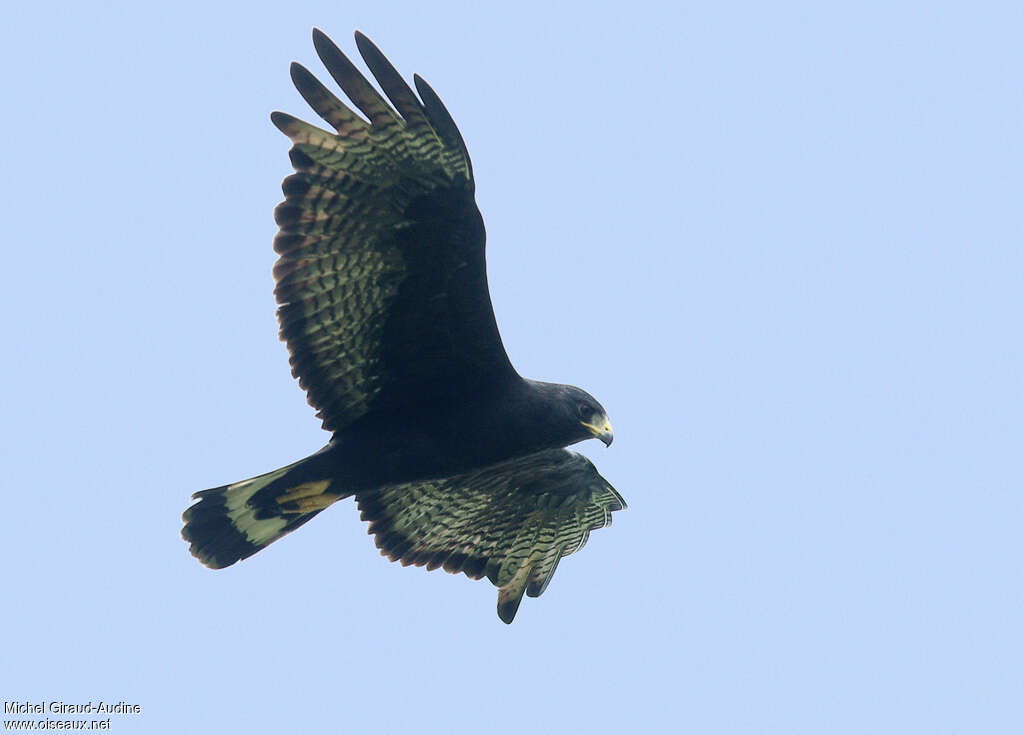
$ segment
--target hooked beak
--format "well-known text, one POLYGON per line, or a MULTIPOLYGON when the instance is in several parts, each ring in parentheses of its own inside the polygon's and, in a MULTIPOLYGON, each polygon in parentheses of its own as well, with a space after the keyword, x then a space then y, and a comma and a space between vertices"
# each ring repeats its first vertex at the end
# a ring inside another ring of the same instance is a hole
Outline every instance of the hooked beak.
POLYGON ((613 431, 609 419, 605 416, 595 417, 595 423, 580 422, 582 425, 592 432, 594 436, 604 443, 606 447, 611 446, 613 439, 613 431))

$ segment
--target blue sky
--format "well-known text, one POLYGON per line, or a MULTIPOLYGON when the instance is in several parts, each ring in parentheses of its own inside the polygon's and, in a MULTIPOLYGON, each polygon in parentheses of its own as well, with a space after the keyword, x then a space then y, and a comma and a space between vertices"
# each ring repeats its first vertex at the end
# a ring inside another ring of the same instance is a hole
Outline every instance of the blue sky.
POLYGON ((1024 358, 1021 346, 1024 13, 1019 4, 875 3, 677 4, 295 3, 9 7, 0 34, 2 80, 5 357, 0 434, 5 509, 2 698, 139 703, 142 715, 113 717, 114 732, 390 732, 1009 733, 1024 730, 1021 459, 1024 358), (498 622, 490 584, 386 563, 349 500, 247 562, 217 573, 196 564, 177 535, 190 492, 268 471, 317 450, 327 439, 290 375, 274 317, 271 240, 289 143, 268 121, 273 108, 313 119, 287 77, 293 58, 321 74, 308 34, 316 24, 354 56, 353 28, 367 32, 407 78, 420 72, 448 104, 471 150, 487 229, 491 294, 506 347, 522 375, 581 385, 604 403, 616 429, 615 445, 580 447, 631 504, 580 553, 564 560, 543 598, 525 601, 512 627, 498 622))

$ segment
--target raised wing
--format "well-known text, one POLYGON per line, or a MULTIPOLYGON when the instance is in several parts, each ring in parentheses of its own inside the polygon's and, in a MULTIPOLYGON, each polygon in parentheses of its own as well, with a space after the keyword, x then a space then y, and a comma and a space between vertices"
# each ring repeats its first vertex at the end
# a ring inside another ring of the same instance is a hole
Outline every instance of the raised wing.
POLYGON ((369 530, 384 555, 403 564, 464 573, 475 580, 485 576, 498 588, 498 615, 506 624, 512 622, 524 593, 534 598, 544 592, 560 559, 584 547, 591 530, 611 525, 611 512, 625 508, 625 501, 582 454, 555 448, 448 478, 381 488, 355 495, 364 520, 371 521, 369 530))
POLYGON ((281 112, 272 113, 272 122, 294 142, 289 156, 297 172, 283 181, 285 200, 274 212, 280 228, 274 246, 280 257, 274 269, 281 335, 289 347, 292 369, 327 430, 339 431, 368 413, 413 405, 424 397, 442 401, 490 389, 517 376, 506 355, 495 322, 486 281, 484 224, 474 201, 472 167, 462 138, 440 99, 421 78, 415 77, 419 99, 372 42, 357 32, 356 39, 361 55, 390 101, 390 106, 323 32, 313 30, 314 45, 327 70, 369 122, 355 114, 299 64, 292 64, 292 79, 305 100, 337 133, 330 133, 281 112))

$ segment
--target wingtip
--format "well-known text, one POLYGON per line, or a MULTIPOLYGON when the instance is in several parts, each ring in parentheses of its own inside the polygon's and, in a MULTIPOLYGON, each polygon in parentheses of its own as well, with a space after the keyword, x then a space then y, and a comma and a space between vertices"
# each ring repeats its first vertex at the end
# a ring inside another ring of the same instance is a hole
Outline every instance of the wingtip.
POLYGON ((270 117, 272 124, 282 132, 287 134, 287 129, 295 118, 287 113, 275 110, 270 113, 270 117))
MULTIPOLYGON (((413 73, 413 78, 414 86, 421 99, 423 99, 433 91, 428 82, 421 76, 417 73, 413 73), (427 93, 423 92, 426 87, 427 93)), ((433 96, 437 96, 435 92, 433 96)))
POLYGON ((504 623, 508 624, 512 623, 520 606, 525 590, 525 584, 521 585, 513 585, 499 588, 497 607, 497 612, 498 616, 504 623))
POLYGON ((329 36, 318 28, 314 28, 312 34, 312 39, 317 53, 323 58, 324 53, 332 53, 330 52, 340 53, 336 46, 329 36))
POLYGON ((511 625, 514 620, 519 605, 519 601, 514 601, 503 605, 499 604, 497 608, 497 613, 500 620, 507 625, 511 625))
POLYGON ((354 34, 357 48, 364 59, 371 58, 378 58, 388 64, 386 58, 373 41, 360 31, 356 30, 354 34))

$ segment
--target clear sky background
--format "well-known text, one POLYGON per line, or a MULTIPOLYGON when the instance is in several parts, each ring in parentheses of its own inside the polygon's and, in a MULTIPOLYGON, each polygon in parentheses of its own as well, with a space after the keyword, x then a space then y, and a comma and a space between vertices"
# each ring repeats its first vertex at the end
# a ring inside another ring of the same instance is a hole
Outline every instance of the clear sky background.
POLYGON ((113 732, 369 732, 1018 733, 1024 731, 1022 428, 1024 14, 1019 3, 614 3, 172 3, 7 6, 0 31, 4 356, 0 363, 3 592, 0 694, 5 700, 137 702, 144 714, 113 718, 113 732), (251 560, 219 573, 200 567, 177 534, 191 492, 268 471, 316 451, 327 439, 290 374, 274 316, 271 239, 289 143, 268 121, 273 108, 315 118, 289 84, 288 63, 295 58, 321 74, 309 36, 316 24, 354 56, 353 28, 367 32, 407 78, 420 72, 448 104, 470 147, 486 224, 491 292, 506 347, 522 375, 584 386, 609 409, 617 441, 580 447, 631 504, 580 553, 564 560, 543 598, 525 600, 512 627, 500 623, 489 583, 386 563, 348 500, 251 560))

